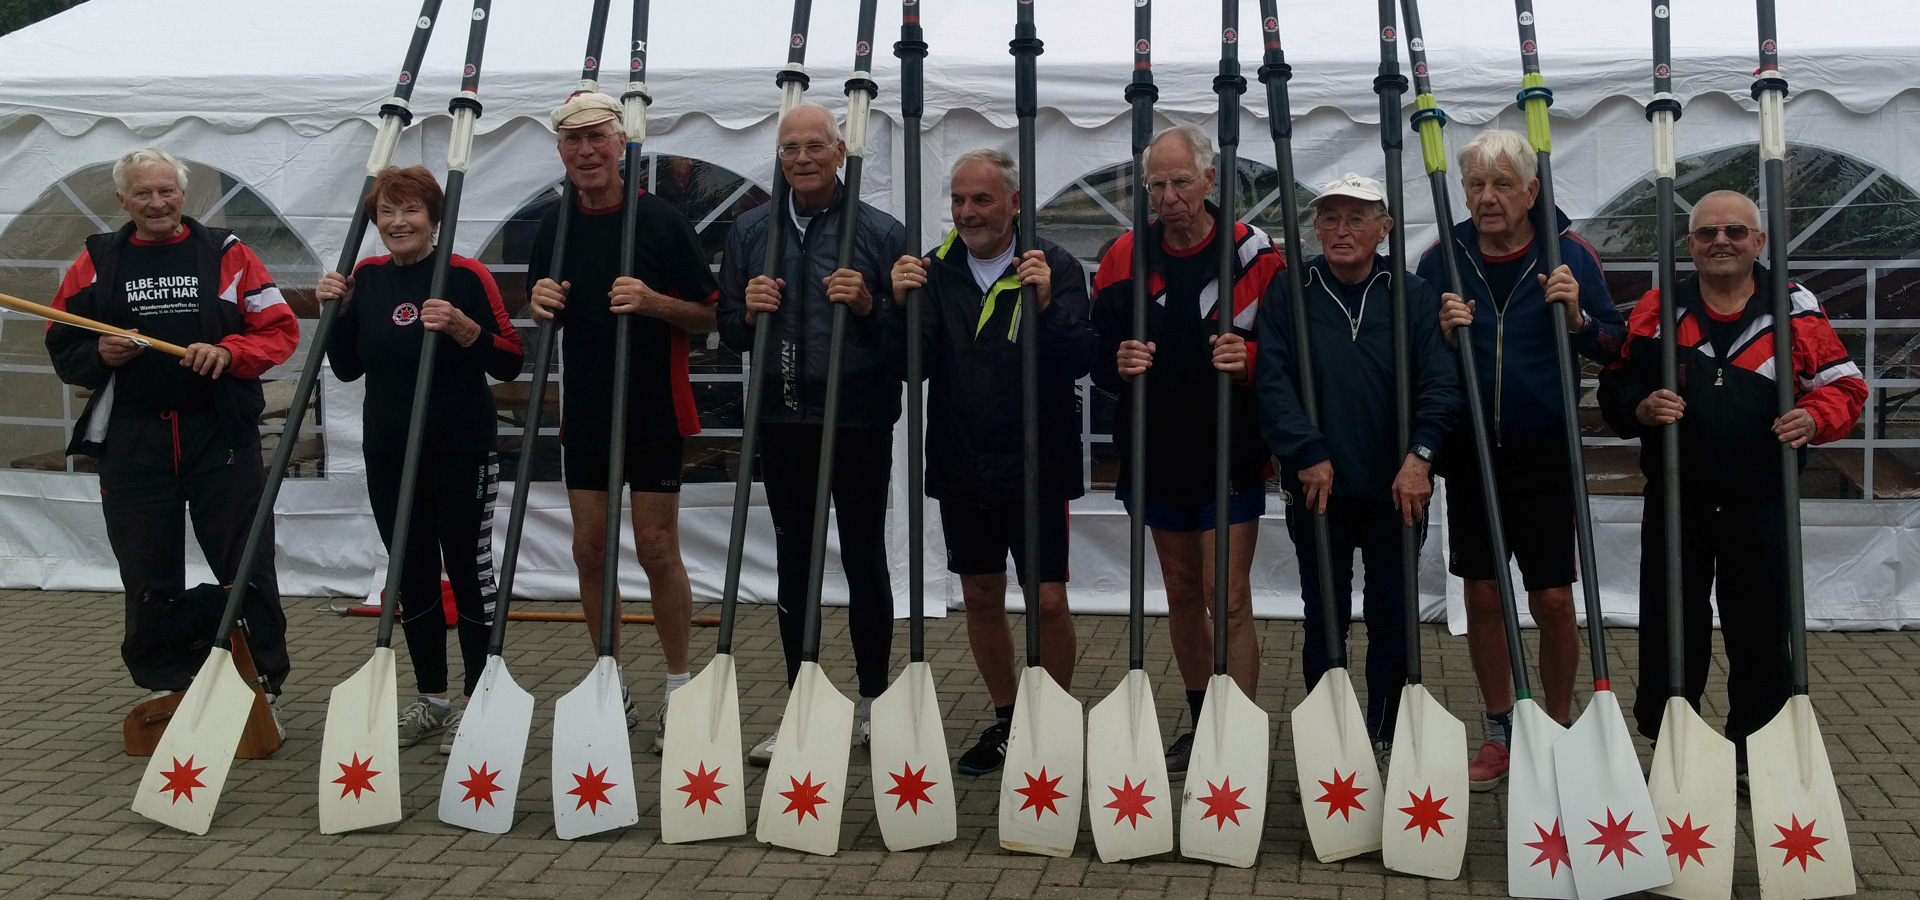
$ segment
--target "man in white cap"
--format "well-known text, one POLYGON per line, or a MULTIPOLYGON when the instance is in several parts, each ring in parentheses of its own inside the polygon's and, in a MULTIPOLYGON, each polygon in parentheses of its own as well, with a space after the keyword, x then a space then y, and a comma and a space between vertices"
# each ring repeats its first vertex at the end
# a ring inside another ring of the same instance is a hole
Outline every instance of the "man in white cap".
POLYGON ((1367 724, 1377 752, 1390 746, 1400 688, 1406 677, 1401 529, 1415 525, 1424 538, 1434 452, 1448 436, 1463 404, 1453 358, 1438 330, 1440 299, 1434 288, 1376 253, 1393 226, 1378 180, 1350 174, 1326 186, 1314 199, 1314 229, 1325 253, 1308 261, 1302 279, 1320 420, 1317 428, 1308 421, 1301 400, 1293 301, 1287 279, 1274 278, 1261 305, 1255 386, 1263 436, 1282 469, 1283 484, 1291 497, 1287 527, 1296 547, 1305 607, 1305 668, 1309 690, 1329 668, 1312 514, 1325 513, 1330 531, 1336 624, 1344 642, 1351 616, 1352 557, 1357 548, 1364 562, 1363 613, 1368 631, 1367 724), (1407 305, 1412 406, 1408 445, 1398 443, 1391 281, 1403 278, 1407 305))
MULTIPOLYGON (((543 326, 563 328, 562 456, 573 527, 573 551, 589 638, 599 645, 604 554, 619 541, 605 533, 607 505, 621 487, 607 483, 610 448, 615 315, 632 315, 624 458, 638 560, 648 580, 656 630, 665 659, 667 695, 689 679, 691 588, 680 553, 677 521, 683 439, 701 430, 688 379, 688 334, 714 330, 717 287, 690 222, 679 210, 653 194, 641 192, 633 242, 635 272, 618 272, 626 186, 619 170, 626 144, 619 101, 605 94, 582 92, 552 112, 561 160, 577 192, 578 206, 564 212, 570 217, 565 259, 550 259, 560 209, 552 207, 541 219, 527 271, 533 315, 543 326)), ((626 708, 629 727, 637 726, 641 714, 629 698, 626 708)), ((664 724, 657 726, 653 749, 660 751, 664 724)))

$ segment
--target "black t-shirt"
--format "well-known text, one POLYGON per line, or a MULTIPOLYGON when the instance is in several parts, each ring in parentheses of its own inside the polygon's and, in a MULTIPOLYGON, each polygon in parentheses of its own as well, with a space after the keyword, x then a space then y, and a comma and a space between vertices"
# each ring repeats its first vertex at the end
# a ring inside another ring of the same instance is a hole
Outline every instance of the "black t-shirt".
MULTIPOLYGON (((385 255, 363 260, 355 270, 354 298, 337 322, 327 346, 328 361, 342 382, 367 376, 363 418, 363 444, 369 454, 404 452, 425 328, 419 324, 422 305, 429 296, 434 257, 403 266, 385 255)), ((508 321, 493 278, 480 263, 455 255, 448 273, 445 299, 480 326, 482 334, 467 348, 446 336, 436 350, 423 454, 493 450, 496 439, 496 408, 486 375, 508 382, 520 374, 522 353, 518 336, 508 321)))
POLYGON ((1705 326, 1706 335, 1716 357, 1724 365, 1739 348, 1735 343, 1746 330, 1756 304, 1750 301, 1741 311, 1725 319, 1702 304, 1702 322, 1705 326))
MULTIPOLYGON (((615 319, 608 295, 619 272, 622 207, 590 211, 577 207, 570 212, 567 255, 557 280, 570 283, 566 306, 554 320, 560 328, 563 360, 562 442, 571 447, 604 450, 610 437, 615 319)), ((688 334, 662 319, 633 314, 631 320, 627 440, 633 446, 656 445, 700 432, 687 371, 688 334)), ((640 196, 634 245, 635 276, 655 291, 690 302, 712 304, 717 297, 717 284, 688 219, 666 201, 644 191, 640 196)), ((557 204, 543 214, 528 267, 528 287, 552 273, 551 250, 558 217, 557 204)))
MULTIPOLYGON (((183 346, 204 341, 200 301, 203 293, 198 255, 189 231, 183 231, 175 240, 156 244, 132 238, 121 253, 114 274, 131 318, 125 327, 137 329, 141 334, 183 346)), ((156 352, 140 353, 122 367, 114 383, 114 415, 143 415, 163 410, 204 411, 214 406, 215 381, 198 375, 174 357, 156 352)), ((206 286, 206 294, 217 294, 218 286, 206 286)))
POLYGON ((1527 270, 1527 252, 1531 248, 1530 244, 1516 253, 1505 256, 1490 256, 1482 253, 1482 260, 1492 300, 1497 308, 1503 309, 1527 270))

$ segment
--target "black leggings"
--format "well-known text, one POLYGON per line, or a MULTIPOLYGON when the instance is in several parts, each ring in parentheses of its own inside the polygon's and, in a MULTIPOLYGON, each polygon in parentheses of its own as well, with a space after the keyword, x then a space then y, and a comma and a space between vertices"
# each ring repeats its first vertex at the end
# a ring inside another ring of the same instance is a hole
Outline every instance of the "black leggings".
MULTIPOLYGON (((886 690, 890 667, 893 604, 885 548, 885 522, 891 466, 891 429, 840 428, 837 437, 832 490, 833 511, 838 524, 840 556, 849 591, 849 624, 860 696, 875 698, 886 690)), ((791 688, 799 670, 811 556, 812 524, 819 465, 821 426, 774 423, 761 426, 760 459, 768 506, 776 531, 779 625, 791 688)))
MULTIPOLYGON (((422 457, 412 510, 412 526, 404 562, 388 561, 402 566, 400 578, 400 616, 419 691, 424 695, 446 692, 448 679, 444 612, 440 585, 442 560, 458 613, 458 633, 464 665, 464 691, 471 695, 485 666, 496 592, 491 554, 491 516, 497 493, 498 462, 491 450, 422 457)), ((403 455, 400 451, 366 453, 369 497, 383 543, 392 548, 403 455)))

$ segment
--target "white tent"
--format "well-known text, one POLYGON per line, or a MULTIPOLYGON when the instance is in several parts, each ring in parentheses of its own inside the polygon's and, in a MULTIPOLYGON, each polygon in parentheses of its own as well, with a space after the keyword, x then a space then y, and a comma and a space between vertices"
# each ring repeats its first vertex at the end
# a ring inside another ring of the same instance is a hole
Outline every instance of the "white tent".
MULTIPOLYGON (((0 231, 69 172, 156 143, 225 172, 257 193, 322 261, 337 256, 380 104, 386 100, 416 13, 406 0, 265 4, 228 0, 94 0, 0 40, 0 231)), ((729 4, 654 3, 649 48, 650 151, 695 157, 765 182, 778 95, 770 78, 785 56, 790 7, 780 0, 740 0, 729 4)), ((1906 185, 1920 185, 1919 98, 1909 74, 1920 23, 1903 0, 1857 0, 1846 4, 1782 4, 1780 23, 1792 142, 1841 149, 1906 185)), ((1555 94, 1555 172, 1560 204, 1578 221, 1648 175, 1649 23, 1645 6, 1545 0, 1537 5, 1543 67, 1555 94)), ((495 8, 481 94, 486 105, 456 251, 475 254, 505 219, 559 176, 544 115, 577 78, 587 2, 501 0, 495 8)), ((1131 70, 1131 7, 1116 0, 1052 0, 1039 4, 1039 195, 1048 198, 1089 172, 1126 159, 1129 135, 1122 90, 1131 70)), ((1375 93, 1379 32, 1363 5, 1283 2, 1280 16, 1292 66, 1299 177, 1309 183, 1380 167, 1375 93)), ((1920 623, 1920 588, 1910 576, 1920 502, 1857 500, 1807 503, 1809 599, 1813 617, 1838 628, 1920 623)), ((1010 3, 967 1, 926 3, 928 173, 969 148, 1013 145, 1010 3)), ((357 461, 358 388, 327 381, 328 477, 289 481, 280 501, 282 577, 289 592, 363 593, 378 562, 357 461)), ((92 476, 0 469, 0 585, 114 589, 118 579, 99 524, 92 476)), ((1676 7, 1674 85, 1687 107, 1678 132, 1681 157, 1751 143, 1757 128, 1748 94, 1756 42, 1751 3, 1699 0, 1676 7)), ((1484 123, 1522 127, 1511 101, 1519 79, 1511 6, 1499 0, 1430 0, 1423 11, 1435 84, 1457 142, 1484 123)), ((1219 32, 1213 6, 1158 3, 1154 48, 1162 120, 1212 121, 1219 32)), ((1124 603, 1124 520, 1108 494, 1096 493, 1075 505, 1075 607, 1114 610, 1124 603)), ((440 164, 468 10, 450 0, 413 96, 418 118, 396 161, 440 164)), ((564 498, 545 484, 537 490, 520 585, 534 596, 571 594, 564 498)), ((1608 608, 1630 621, 1635 611, 1638 499, 1594 498, 1608 608)), ((897 63, 885 50, 898 33, 890 13, 877 28, 878 100, 867 199, 898 212, 897 63)), ((698 595, 717 595, 730 485, 695 485, 684 494, 686 551, 698 595)), ((808 40, 814 99, 839 107, 856 3, 817 3, 808 40)), ((1273 509, 1254 575, 1261 614, 1289 615, 1299 608, 1291 550, 1273 509)), ((1243 157, 1271 161, 1260 83, 1257 3, 1242 3, 1243 157)), ((1415 247, 1434 234, 1416 143, 1408 143, 1408 211, 1415 247)), ((628 31, 626 4, 615 3, 605 71, 615 93, 628 31)), ((1442 528, 1427 542, 1426 586, 1436 607, 1444 593, 1442 528)), ((925 184, 929 241, 944 227, 939 178, 925 184)), ((934 572, 929 596, 957 601, 957 588, 934 572)), ((771 573, 771 548, 755 546, 748 571, 771 573)), ((756 598, 771 596, 770 575, 747 583, 756 598)))

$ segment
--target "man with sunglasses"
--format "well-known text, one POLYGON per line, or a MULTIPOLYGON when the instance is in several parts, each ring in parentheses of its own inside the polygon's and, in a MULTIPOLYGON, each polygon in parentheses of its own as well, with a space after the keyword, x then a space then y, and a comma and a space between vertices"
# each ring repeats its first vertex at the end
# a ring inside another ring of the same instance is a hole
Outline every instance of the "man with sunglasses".
POLYGON ((1754 201, 1735 191, 1714 191, 1693 207, 1687 245, 1698 272, 1675 284, 1674 307, 1678 393, 1660 388, 1660 292, 1650 290, 1632 309, 1623 353, 1601 373, 1599 399, 1606 420, 1621 437, 1642 439, 1641 466, 1647 478, 1641 545, 1639 694, 1633 709, 1642 735, 1658 737, 1667 694, 1666 604, 1683 603, 1686 697, 1698 709, 1709 669, 1714 608, 1708 602, 1717 582, 1721 631, 1727 654, 1729 707, 1725 729, 1745 769, 1745 738, 1773 718, 1791 692, 1786 588, 1785 505, 1799 501, 1782 493, 1780 443, 1799 448, 1847 437, 1860 415, 1869 389, 1810 290, 1789 282, 1795 407, 1778 416, 1774 360, 1773 278, 1758 262, 1769 240, 1754 201), (1675 422, 1679 431, 1681 535, 1665 535, 1662 446, 1675 422), (1681 542, 1682 597, 1666 597, 1665 547, 1670 539, 1681 542))
MULTIPOLYGON (((860 698, 858 724, 863 745, 870 736, 870 702, 886 690, 890 664, 893 605, 885 542, 894 425, 901 413, 901 377, 892 355, 898 339, 889 272, 907 244, 903 226, 889 214, 847 195, 837 174, 848 153, 837 122, 825 107, 802 103, 781 119, 777 155, 790 194, 741 215, 730 233, 722 262, 718 316, 721 339, 734 352, 751 352, 756 323, 766 315, 773 330, 768 358, 751 360, 767 394, 760 411, 759 462, 775 534, 779 626, 790 688, 800 664, 834 304, 847 305, 831 491, 841 562, 848 588, 849 622, 860 698), (777 279, 762 271, 772 215, 784 216, 777 279), (855 228, 850 268, 837 268, 840 233, 855 228)), ((749 761, 763 766, 772 760, 777 731, 750 750, 749 761)))

